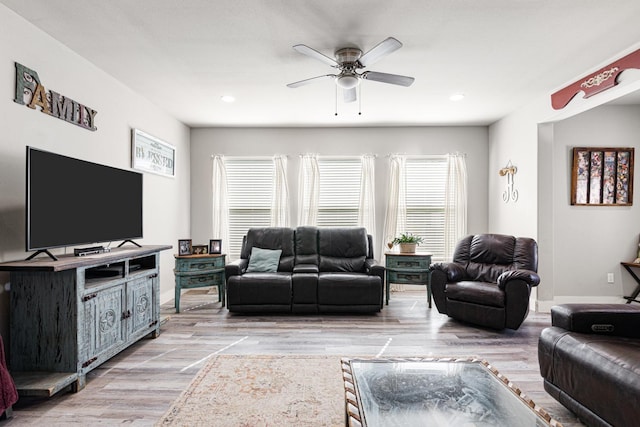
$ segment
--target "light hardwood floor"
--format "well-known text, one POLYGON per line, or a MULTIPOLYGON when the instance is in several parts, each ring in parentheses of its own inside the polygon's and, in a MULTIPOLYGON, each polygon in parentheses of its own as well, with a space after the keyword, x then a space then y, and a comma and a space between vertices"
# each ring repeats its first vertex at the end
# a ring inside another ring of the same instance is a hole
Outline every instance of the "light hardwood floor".
POLYGON ((538 370, 537 341, 541 330, 550 324, 549 314, 531 313, 519 330, 497 332, 460 323, 438 313, 436 308, 428 309, 425 288, 411 287, 409 291, 392 293, 391 303, 376 315, 251 316, 233 315, 221 307, 214 290, 196 289, 183 293, 180 314, 176 314, 172 302, 162 306, 164 321, 159 338, 142 340, 88 374, 86 388, 78 393, 62 392, 49 399, 22 398, 14 407, 13 419, 0 422, 0 426, 45 425, 153 425, 187 386, 201 367, 205 359, 216 354, 315 354, 380 357, 403 356, 478 356, 490 362, 538 404, 566 426, 582 426, 575 417, 546 393, 538 370))

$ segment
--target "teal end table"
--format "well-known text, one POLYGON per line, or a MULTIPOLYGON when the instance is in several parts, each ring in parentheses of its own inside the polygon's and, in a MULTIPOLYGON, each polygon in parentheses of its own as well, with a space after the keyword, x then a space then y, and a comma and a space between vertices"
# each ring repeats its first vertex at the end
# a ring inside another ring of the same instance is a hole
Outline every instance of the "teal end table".
POLYGON ((175 303, 176 313, 180 313, 180 298, 182 289, 198 288, 216 286, 218 291, 218 301, 222 303, 223 308, 225 305, 225 254, 204 254, 200 255, 174 255, 175 259, 175 303))
POLYGON ((427 289, 428 303, 430 309, 432 306, 432 302, 430 276, 430 269, 432 254, 419 252, 413 253, 389 252, 385 252, 386 300, 388 306, 390 294, 390 287, 391 283, 417 285, 415 284, 426 285, 427 289))

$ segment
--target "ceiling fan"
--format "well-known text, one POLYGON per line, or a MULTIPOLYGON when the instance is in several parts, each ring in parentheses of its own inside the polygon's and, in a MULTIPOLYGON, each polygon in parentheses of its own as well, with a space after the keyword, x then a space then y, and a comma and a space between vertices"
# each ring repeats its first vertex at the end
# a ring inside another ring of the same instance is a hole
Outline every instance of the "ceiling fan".
POLYGON ((358 98, 356 89, 362 79, 408 87, 415 81, 413 77, 371 71, 357 72, 361 69, 371 65, 391 53, 402 47, 402 43, 393 37, 388 37, 370 50, 363 54, 359 48, 353 47, 340 48, 335 51, 335 60, 303 44, 292 46, 295 51, 319 60, 339 70, 339 74, 328 74, 291 83, 286 86, 293 88, 324 80, 334 79, 338 87, 343 88, 344 102, 354 102, 358 98))

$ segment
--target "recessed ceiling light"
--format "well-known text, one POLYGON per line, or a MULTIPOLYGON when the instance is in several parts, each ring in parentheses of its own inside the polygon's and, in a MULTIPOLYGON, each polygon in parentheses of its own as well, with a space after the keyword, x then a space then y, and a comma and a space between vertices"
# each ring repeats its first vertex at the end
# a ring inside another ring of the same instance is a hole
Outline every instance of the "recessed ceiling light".
POLYGON ((222 102, 231 103, 235 101, 235 97, 234 97, 230 95, 225 95, 221 97, 222 102))
POLYGON ((465 95, 462 93, 458 93, 451 95, 449 99, 452 101, 459 101, 465 98, 465 95))

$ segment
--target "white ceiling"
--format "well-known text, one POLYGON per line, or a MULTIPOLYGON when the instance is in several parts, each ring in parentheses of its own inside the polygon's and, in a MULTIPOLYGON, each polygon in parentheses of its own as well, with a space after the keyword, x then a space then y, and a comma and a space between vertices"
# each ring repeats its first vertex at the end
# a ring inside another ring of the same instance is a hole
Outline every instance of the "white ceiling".
POLYGON ((640 41, 640 0, 331 0, 0 0, 3 4, 189 126, 360 126, 387 125, 490 124, 537 96, 547 95, 587 73, 640 41), (294 89, 286 88, 287 83, 334 72, 333 68, 291 49, 294 44, 305 44, 332 58, 337 47, 358 46, 365 52, 390 35, 400 40, 405 46, 369 67, 375 71, 413 76, 417 81, 409 88, 370 81, 361 82, 362 115, 358 115, 358 103, 346 104, 338 97, 336 118, 335 84, 330 80, 294 89), (463 91, 467 98, 458 102, 449 101, 450 94, 463 91), (220 101, 222 95, 232 95, 237 99, 231 105, 220 101))

